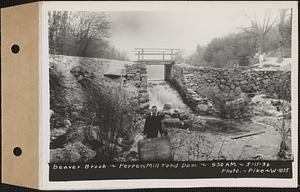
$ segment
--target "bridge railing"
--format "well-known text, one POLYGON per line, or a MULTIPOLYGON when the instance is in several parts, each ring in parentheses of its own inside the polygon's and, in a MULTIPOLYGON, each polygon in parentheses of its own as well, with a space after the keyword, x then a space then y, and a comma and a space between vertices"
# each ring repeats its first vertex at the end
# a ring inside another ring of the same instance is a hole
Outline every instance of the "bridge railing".
POLYGON ((180 49, 166 48, 135 48, 133 52, 134 52, 137 57, 137 61, 157 60, 160 61, 174 61, 174 60, 178 54, 178 53, 180 49), (158 56, 158 60, 157 57, 154 59, 153 59, 154 56, 158 56), (147 58, 147 56, 149 57, 150 55, 150 58, 147 58), (152 60, 151 58, 152 56, 152 60))

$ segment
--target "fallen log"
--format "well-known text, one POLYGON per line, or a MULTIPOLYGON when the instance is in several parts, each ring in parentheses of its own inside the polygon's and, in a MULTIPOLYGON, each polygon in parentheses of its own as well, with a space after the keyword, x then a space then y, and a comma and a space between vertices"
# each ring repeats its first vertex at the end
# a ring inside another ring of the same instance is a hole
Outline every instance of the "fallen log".
POLYGON ((233 139, 237 139, 241 138, 246 137, 257 135, 264 133, 266 132, 264 131, 260 131, 262 132, 259 132, 248 134, 235 137, 230 138, 233 139))

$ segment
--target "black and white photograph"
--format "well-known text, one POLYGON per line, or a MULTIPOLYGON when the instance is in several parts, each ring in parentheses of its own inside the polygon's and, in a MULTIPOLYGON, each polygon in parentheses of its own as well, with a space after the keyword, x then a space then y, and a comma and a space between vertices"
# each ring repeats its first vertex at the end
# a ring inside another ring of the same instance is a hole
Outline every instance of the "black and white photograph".
MULTIPOLYGON (((295 157, 292 145, 292 101, 291 68, 299 63, 293 63, 292 38, 293 8, 274 6, 258 6, 253 10, 242 4, 231 7, 227 6, 214 10, 214 4, 209 8, 205 7, 191 10, 160 10, 150 11, 144 10, 124 11, 48 10, 49 93, 50 97, 50 164, 56 166, 60 164, 72 164, 99 165, 103 162, 114 163, 169 162, 170 166, 185 162, 244 161, 264 162, 265 161, 292 162, 295 157)), ((192 162, 184 166, 196 166, 192 162)))

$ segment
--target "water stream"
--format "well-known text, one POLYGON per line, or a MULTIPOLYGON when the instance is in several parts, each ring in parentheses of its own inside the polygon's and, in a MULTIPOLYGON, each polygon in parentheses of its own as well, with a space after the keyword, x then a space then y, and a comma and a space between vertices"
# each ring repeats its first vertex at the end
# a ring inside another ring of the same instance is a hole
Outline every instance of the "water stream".
POLYGON ((150 106, 155 105, 158 107, 158 110, 162 110, 164 105, 167 104, 171 105, 173 110, 181 111, 181 112, 189 110, 188 106, 184 103, 178 92, 167 82, 164 79, 164 66, 147 65, 147 69, 148 83, 149 102, 150 106))

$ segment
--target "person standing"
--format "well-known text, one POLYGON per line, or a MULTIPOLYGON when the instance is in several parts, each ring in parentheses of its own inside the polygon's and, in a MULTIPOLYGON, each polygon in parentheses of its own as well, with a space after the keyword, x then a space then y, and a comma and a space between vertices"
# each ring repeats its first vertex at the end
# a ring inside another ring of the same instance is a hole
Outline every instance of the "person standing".
POLYGON ((147 117, 145 122, 143 134, 144 134, 146 138, 153 138, 158 137, 158 132, 160 132, 160 134, 165 136, 168 134, 162 128, 161 117, 158 116, 157 111, 158 113, 157 106, 152 106, 150 110, 151 111, 151 115, 147 117))

